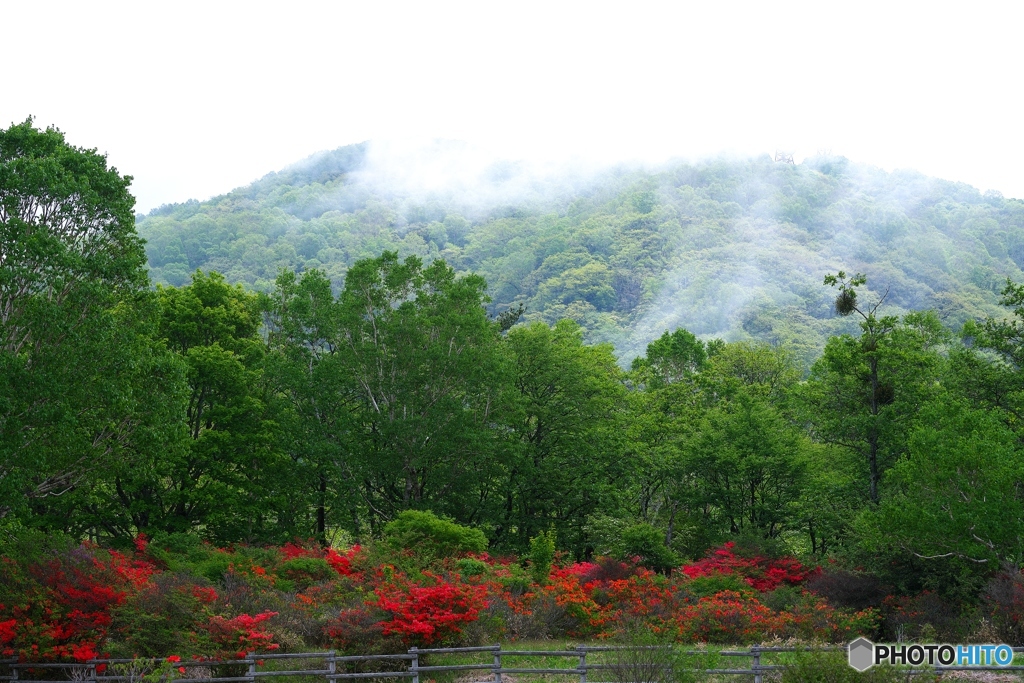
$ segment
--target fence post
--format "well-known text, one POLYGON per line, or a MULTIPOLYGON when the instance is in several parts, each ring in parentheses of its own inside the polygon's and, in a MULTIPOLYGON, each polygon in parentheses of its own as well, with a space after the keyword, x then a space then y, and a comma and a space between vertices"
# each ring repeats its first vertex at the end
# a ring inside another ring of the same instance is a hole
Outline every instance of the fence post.
POLYGON ((93 659, 87 663, 87 671, 86 680, 87 682, 96 683, 97 672, 96 663, 93 659))
POLYGON ((257 666, 255 656, 256 652, 248 652, 246 656, 247 657, 248 669, 247 677, 250 683, 255 683, 256 675, 256 668, 257 666))
POLYGON ((763 676, 761 670, 761 652, 759 644, 751 647, 751 652, 753 656, 752 667, 754 674, 754 683, 763 683, 763 676))
POLYGON ((577 646, 576 649, 579 653, 579 662, 578 667, 580 670, 580 683, 587 683, 587 679, 586 656, 587 652, 584 646, 577 646))
POLYGON ((419 678, 418 669, 419 665, 418 654, 418 647, 411 647, 408 653, 412 655, 412 659, 410 663, 410 670, 412 673, 412 683, 419 683, 419 678))
MULTIPOLYGON (((329 672, 328 676, 331 676, 337 673, 336 650, 332 650, 328 652, 327 659, 327 668, 329 672)), ((328 683, 334 683, 335 679, 328 678, 328 683)))
POLYGON ((500 671, 502 667, 501 658, 501 646, 499 644, 494 646, 494 673, 495 683, 502 683, 502 675, 500 671))

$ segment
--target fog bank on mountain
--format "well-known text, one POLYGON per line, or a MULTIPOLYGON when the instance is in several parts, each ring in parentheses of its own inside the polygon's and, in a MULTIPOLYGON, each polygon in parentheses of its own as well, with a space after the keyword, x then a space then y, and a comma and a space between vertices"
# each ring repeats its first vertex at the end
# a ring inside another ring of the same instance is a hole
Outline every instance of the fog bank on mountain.
POLYGON ((337 287, 353 262, 391 250, 449 262, 458 270, 480 272, 489 284, 492 314, 521 303, 527 306, 526 320, 574 319, 584 327, 590 340, 613 342, 621 359, 631 358, 665 330, 684 327, 703 337, 748 338, 791 344, 806 362, 818 354, 827 336, 850 325, 830 312, 830 293, 820 285, 824 273, 841 269, 866 273, 876 298, 888 290, 887 304, 896 312, 933 307, 951 327, 969 318, 998 314, 998 292, 1007 277, 1019 280, 1024 259, 1024 202, 908 171, 887 172, 838 157, 816 157, 794 166, 764 157, 671 163, 659 167, 547 165, 494 160, 464 144, 441 142, 417 148, 365 143, 325 152, 214 199, 162 207, 139 220, 155 283, 184 285, 196 269, 215 270, 254 289, 267 290, 280 269, 322 269, 337 287))

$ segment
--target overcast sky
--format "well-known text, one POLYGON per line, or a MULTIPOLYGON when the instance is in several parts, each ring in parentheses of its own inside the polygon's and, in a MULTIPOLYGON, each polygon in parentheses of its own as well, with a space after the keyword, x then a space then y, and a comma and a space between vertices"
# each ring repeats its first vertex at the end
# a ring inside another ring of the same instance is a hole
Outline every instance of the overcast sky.
POLYGON ((887 168, 907 168, 1024 198, 1023 2, 719 2, 466 2, 197 3, 1 2, 3 83, 0 93, 0 126, 34 116, 38 125, 57 125, 75 145, 99 148, 122 173, 131 174, 140 212, 167 203, 220 194, 316 152, 364 140, 452 139, 469 141, 504 157, 549 160, 573 156, 602 161, 697 157, 721 152, 770 153, 783 148, 801 157, 823 150, 887 168))

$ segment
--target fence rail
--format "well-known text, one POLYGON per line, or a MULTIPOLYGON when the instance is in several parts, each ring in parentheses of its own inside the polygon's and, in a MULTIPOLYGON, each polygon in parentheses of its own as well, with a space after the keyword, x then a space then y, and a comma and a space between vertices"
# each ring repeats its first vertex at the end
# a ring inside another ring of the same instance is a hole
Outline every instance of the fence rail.
MULTIPOLYGON (((564 650, 502 650, 500 645, 453 648, 411 648, 407 653, 368 655, 337 655, 335 651, 304 653, 249 653, 243 659, 181 661, 172 663, 174 668, 198 669, 211 675, 174 678, 172 683, 255 683, 259 679, 281 676, 321 676, 326 682, 365 679, 411 679, 412 683, 420 683, 420 673, 475 671, 491 672, 495 683, 502 683, 502 674, 560 675, 578 677, 579 683, 588 683, 588 674, 622 668, 621 664, 601 663, 587 660, 588 654, 657 649, 662 646, 578 646, 564 650), (490 662, 420 666, 420 658, 425 655, 452 654, 486 654, 493 655, 490 662), (506 666, 502 658, 536 658, 540 657, 572 657, 578 660, 566 668, 506 666), (268 661, 297 659, 322 660, 325 665, 318 668, 258 671, 268 661), (407 667, 389 671, 339 671, 339 664, 344 668, 366 662, 408 662, 407 667), (220 665, 246 669, 243 675, 213 677, 212 670, 220 665)), ((0 676, 0 681, 31 683, 141 683, 147 667, 150 673, 165 661, 160 659, 96 659, 78 663, 40 662, 22 662, 16 659, 0 659, 0 672, 6 669, 7 673, 0 676), (50 670, 64 672, 67 677, 54 680, 21 677, 20 672, 33 674, 50 670), (142 668, 128 674, 107 675, 108 666, 135 664, 142 668)), ((762 657, 782 653, 825 651, 844 651, 846 647, 802 648, 753 646, 746 650, 722 650, 716 656, 751 659, 749 667, 700 669, 704 673, 723 676, 738 675, 753 677, 755 683, 763 683, 765 674, 785 669, 785 665, 762 663, 762 657)), ((939 673, 964 670, 981 671, 1024 671, 1024 666, 990 667, 939 666, 930 669, 908 670, 910 674, 939 673)), ((704 650, 688 650, 680 654, 698 656, 713 654, 704 650)), ((1013 648, 1015 653, 1024 652, 1024 648, 1013 648)))

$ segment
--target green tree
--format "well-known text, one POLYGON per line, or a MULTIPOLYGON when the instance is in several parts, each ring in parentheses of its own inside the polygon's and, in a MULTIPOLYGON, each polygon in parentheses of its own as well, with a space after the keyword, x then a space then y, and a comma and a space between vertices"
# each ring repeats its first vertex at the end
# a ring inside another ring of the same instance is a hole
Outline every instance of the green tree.
POLYGON ((256 296, 245 292, 241 287, 228 285, 220 274, 196 271, 189 286, 157 288, 160 310, 158 334, 166 348, 178 358, 185 371, 185 399, 182 411, 176 417, 186 430, 186 447, 146 460, 141 458, 115 473, 114 488, 124 509, 129 510, 145 531, 181 532, 197 530, 217 541, 282 541, 295 534, 284 513, 293 495, 294 471, 279 445, 280 422, 289 420, 287 406, 282 405, 263 377, 264 344, 258 332, 260 320, 256 296))
POLYGON ((770 538, 777 536, 790 525, 791 507, 799 498, 805 484, 809 441, 775 409, 746 390, 739 390, 732 396, 719 402, 704 414, 684 443, 685 467, 689 476, 695 480, 700 502, 711 507, 715 516, 734 534, 749 530, 770 538))
MULTIPOLYGON (((105 468, 125 453, 125 446, 132 441, 146 402, 154 398, 144 388, 149 365, 137 362, 133 352, 140 348, 151 299, 146 290, 145 256, 134 225, 134 200, 128 190, 131 178, 118 174, 97 151, 71 147, 58 129, 37 130, 30 119, 0 132, 0 518, 14 510, 24 513, 32 506, 38 524, 54 504, 65 511, 105 468)), ((71 523, 65 513, 47 519, 62 526, 71 523)))
POLYGON ((372 524, 392 518, 404 509, 429 507, 462 522, 475 523, 485 516, 494 479, 503 469, 503 450, 509 439, 504 430, 495 427, 501 423, 506 366, 497 352, 499 329, 486 315, 485 281, 477 275, 457 277, 453 269, 439 259, 425 268, 416 256, 400 261, 395 252, 386 252, 379 258, 360 261, 349 271, 339 301, 339 336, 341 370, 355 399, 352 449, 360 457, 361 489, 372 524))
POLYGON ((326 276, 320 270, 307 270, 299 279, 293 271, 282 271, 277 279, 275 290, 262 299, 269 350, 265 366, 273 384, 288 401, 296 418, 287 431, 286 444, 300 482, 294 502, 296 520, 313 514, 309 531, 326 544, 329 524, 359 534, 361 512, 358 501, 357 489, 362 478, 357 444, 352 435, 357 426, 358 392, 348 373, 348 366, 342 355, 347 351, 342 344, 341 310, 326 276))
POLYGON ((675 547, 688 554, 700 553, 720 536, 750 531, 771 538, 792 527, 791 512, 804 488, 811 442, 785 416, 786 396, 799 377, 790 354, 764 344, 704 342, 682 329, 649 344, 647 357, 634 361, 633 375, 641 390, 631 394, 631 443, 637 461, 632 489, 639 519, 664 529, 666 546, 675 547))
POLYGON ((515 406, 511 425, 518 442, 517 454, 505 479, 501 514, 495 532, 496 543, 521 550, 525 548, 529 538, 552 526, 568 548, 581 553, 586 549, 585 523, 588 516, 600 509, 617 505, 616 481, 628 468, 621 458, 622 432, 625 404, 622 376, 609 345, 585 346, 579 325, 564 319, 552 327, 539 322, 512 328, 505 339, 514 373, 515 406))
POLYGON ((945 384, 972 402, 976 407, 997 412, 1011 429, 1019 433, 1021 420, 1024 415, 1024 286, 1007 280, 1001 292, 1000 304, 1011 309, 1013 316, 979 322, 969 319, 960 332, 966 344, 953 348, 945 384))
POLYGON ((947 590, 974 575, 994 573, 1004 561, 1019 564, 1024 558, 1024 503, 1019 489, 1024 477, 1024 465, 1016 436, 993 412, 976 409, 955 396, 943 395, 923 408, 919 424, 910 435, 907 454, 886 473, 886 490, 878 509, 867 510, 859 525, 864 550, 881 564, 893 563, 902 568, 913 566, 919 578, 941 577, 938 587, 947 590))
POLYGON ((535 583, 539 585, 547 585, 556 549, 556 534, 553 528, 547 531, 541 531, 536 536, 531 538, 529 544, 530 572, 535 583))
POLYGON ((686 329, 680 328, 671 333, 667 331, 658 339, 648 344, 645 357, 638 356, 633 361, 631 369, 639 381, 660 386, 689 378, 704 368, 709 356, 714 354, 721 346, 718 339, 707 345, 686 329))
POLYGON ((808 421, 812 424, 814 435, 824 442, 848 448, 860 454, 866 466, 869 499, 876 505, 880 499, 880 485, 883 473, 905 452, 907 434, 918 411, 934 390, 942 368, 942 360, 937 349, 947 336, 934 313, 912 313, 902 318, 878 313, 886 297, 869 306, 859 304, 857 288, 867 283, 863 275, 848 277, 843 271, 825 278, 825 283, 839 289, 835 302, 836 312, 843 316, 856 314, 860 318, 861 336, 842 335, 830 338, 822 356, 812 367, 811 376, 802 393, 808 421))

